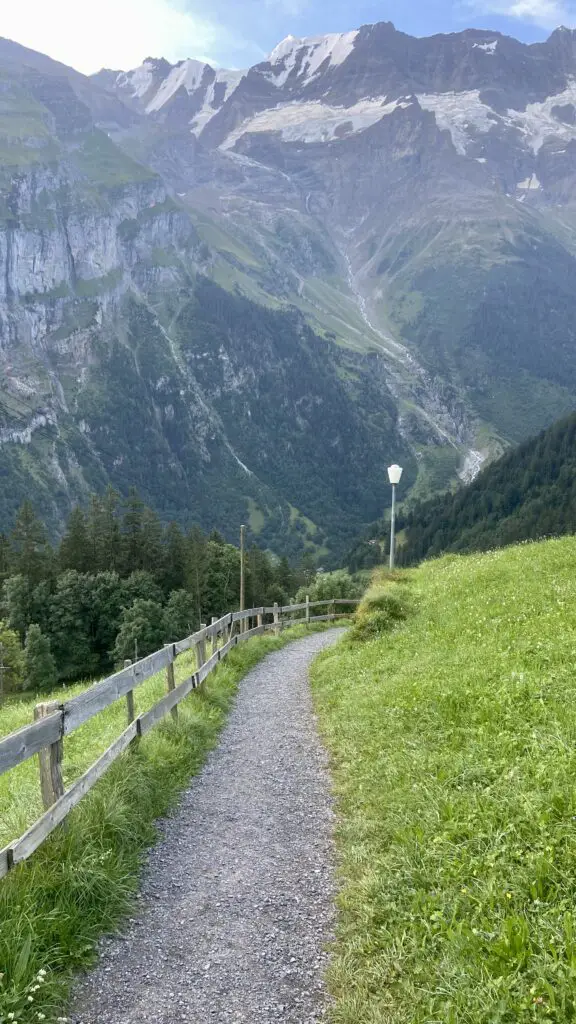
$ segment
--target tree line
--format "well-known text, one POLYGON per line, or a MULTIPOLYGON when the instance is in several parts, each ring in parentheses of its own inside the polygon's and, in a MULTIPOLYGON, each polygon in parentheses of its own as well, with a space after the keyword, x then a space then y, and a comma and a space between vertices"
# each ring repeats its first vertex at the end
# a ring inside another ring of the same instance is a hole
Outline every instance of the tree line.
MULTIPOLYGON (((185 533, 176 522, 163 525, 155 511, 145 505, 135 488, 124 499, 111 487, 102 495, 93 495, 87 506, 73 508, 61 540, 53 546, 50 542, 47 529, 28 500, 21 505, 12 532, 0 535, 0 693, 18 689, 47 690, 57 683, 67 683, 106 674, 126 658, 142 657, 197 630, 201 624, 239 606, 240 576, 240 551, 215 531, 208 535, 195 525, 185 533)), ((304 556, 296 567, 253 546, 246 552, 246 607, 288 603, 289 597, 315 575, 312 556, 304 556)))
POLYGON ((576 413, 555 422, 551 427, 506 453, 483 470, 473 483, 450 494, 439 496, 416 506, 409 513, 400 515, 399 528, 403 532, 399 557, 400 563, 409 564, 447 552, 466 552, 486 550, 524 541, 575 533, 576 529, 576 413))

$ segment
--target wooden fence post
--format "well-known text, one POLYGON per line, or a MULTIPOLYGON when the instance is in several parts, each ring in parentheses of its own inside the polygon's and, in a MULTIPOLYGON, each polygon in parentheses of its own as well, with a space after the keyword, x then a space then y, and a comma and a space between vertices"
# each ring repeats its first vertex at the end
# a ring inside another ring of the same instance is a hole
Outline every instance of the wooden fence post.
MULTIPOLYGON (((166 683, 168 692, 172 692, 175 688, 175 683, 174 660, 171 660, 166 669, 166 683)), ((176 706, 170 710, 172 717, 175 721, 178 720, 178 707, 176 706)), ((174 659, 175 654, 174 645, 172 644, 164 644, 165 649, 170 649, 172 653, 172 659, 174 659)))
POLYGON ((275 635, 280 635, 280 624, 279 607, 277 602, 274 602, 274 631, 275 635))
POLYGON ((259 629, 263 626, 263 622, 264 618, 262 613, 258 613, 257 618, 257 625, 259 629))
MULTIPOLYGON (((134 694, 132 689, 126 693, 127 713, 128 726, 135 720, 134 698, 134 694)), ((125 659, 124 664, 124 669, 129 668, 132 664, 132 659, 125 659)))
POLYGON ((306 596, 306 608, 305 612, 306 620, 306 624, 309 625, 310 623, 310 598, 308 594, 306 596))
MULTIPOLYGON (((205 639, 201 639, 203 640, 199 640, 196 646, 197 670, 199 671, 204 664, 206 660, 206 644, 205 639)), ((200 629, 202 630, 206 628, 206 624, 201 624, 200 629)))
MULTIPOLYGON (((62 774, 63 742, 60 738, 56 743, 42 750, 38 753, 42 800, 45 811, 49 810, 56 801, 65 794, 62 774)), ((61 707, 57 701, 39 703, 34 709, 34 720, 36 721, 49 716, 61 707)))

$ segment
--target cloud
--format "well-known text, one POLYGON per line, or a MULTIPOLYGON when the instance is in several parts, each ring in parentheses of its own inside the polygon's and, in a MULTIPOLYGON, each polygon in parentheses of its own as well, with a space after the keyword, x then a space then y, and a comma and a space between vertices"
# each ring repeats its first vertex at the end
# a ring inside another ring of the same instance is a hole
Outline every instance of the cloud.
POLYGON ((148 55, 165 57, 173 61, 200 53, 209 54, 222 40, 222 30, 207 19, 177 8, 168 0, 100 0, 93 2, 81 0, 28 0, 4 5, 0 14, 0 35, 47 54, 86 73, 94 72, 103 66, 116 69, 127 69, 137 66, 148 55))
POLYGON ((470 0, 468 6, 478 13, 491 14, 497 14, 533 23, 545 28, 555 28, 562 24, 567 26, 576 23, 576 10, 572 3, 567 3, 562 0, 470 0))

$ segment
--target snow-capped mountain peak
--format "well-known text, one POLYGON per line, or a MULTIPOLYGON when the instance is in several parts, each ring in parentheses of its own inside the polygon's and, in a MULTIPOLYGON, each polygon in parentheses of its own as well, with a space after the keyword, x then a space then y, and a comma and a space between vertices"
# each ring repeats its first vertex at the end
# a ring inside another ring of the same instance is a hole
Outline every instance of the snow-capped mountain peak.
POLYGON ((184 88, 189 95, 195 92, 200 86, 205 75, 212 80, 214 68, 207 64, 191 58, 180 62, 173 67, 152 99, 147 105, 146 109, 148 113, 159 111, 176 93, 180 88, 184 88))
POLYGON ((272 67, 271 80, 280 87, 292 75, 300 80, 311 81, 325 64, 330 68, 342 64, 353 51, 359 31, 298 39, 290 34, 270 54, 268 62, 272 67))

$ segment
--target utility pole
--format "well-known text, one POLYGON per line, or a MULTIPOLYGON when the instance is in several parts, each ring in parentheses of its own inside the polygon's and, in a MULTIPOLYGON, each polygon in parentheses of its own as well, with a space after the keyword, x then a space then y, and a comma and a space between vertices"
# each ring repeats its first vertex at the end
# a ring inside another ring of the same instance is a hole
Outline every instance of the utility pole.
MULTIPOLYGON (((245 532, 246 528, 245 525, 241 525, 240 532, 240 611, 245 611, 245 532)), ((244 632, 245 621, 241 619, 241 632, 244 632)))

